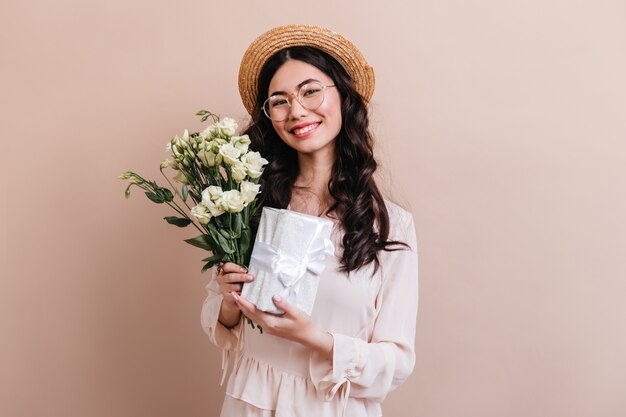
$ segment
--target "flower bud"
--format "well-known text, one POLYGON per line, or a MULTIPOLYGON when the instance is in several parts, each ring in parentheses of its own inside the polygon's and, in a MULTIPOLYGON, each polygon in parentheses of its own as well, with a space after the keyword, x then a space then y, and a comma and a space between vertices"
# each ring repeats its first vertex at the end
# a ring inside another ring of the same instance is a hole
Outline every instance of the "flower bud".
POLYGON ((144 183, 144 180, 140 177, 136 176, 132 176, 132 177, 128 179, 131 184, 133 184, 140 185, 144 183))
POLYGON ((173 179, 178 182, 185 184, 187 184, 189 183, 187 178, 183 172, 179 172, 173 179))

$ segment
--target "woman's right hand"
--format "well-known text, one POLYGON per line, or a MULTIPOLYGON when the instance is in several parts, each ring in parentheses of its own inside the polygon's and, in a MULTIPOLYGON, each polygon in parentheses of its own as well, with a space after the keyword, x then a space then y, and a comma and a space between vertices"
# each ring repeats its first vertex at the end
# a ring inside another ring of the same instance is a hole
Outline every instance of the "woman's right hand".
POLYGON ((246 268, 234 263, 227 262, 218 267, 218 271, 216 279, 220 293, 222 294, 223 300, 220 312, 219 321, 226 326, 229 327, 236 325, 239 320, 241 310, 237 303, 232 295, 233 291, 241 296, 241 292, 243 283, 252 282, 255 278, 248 273, 246 268))

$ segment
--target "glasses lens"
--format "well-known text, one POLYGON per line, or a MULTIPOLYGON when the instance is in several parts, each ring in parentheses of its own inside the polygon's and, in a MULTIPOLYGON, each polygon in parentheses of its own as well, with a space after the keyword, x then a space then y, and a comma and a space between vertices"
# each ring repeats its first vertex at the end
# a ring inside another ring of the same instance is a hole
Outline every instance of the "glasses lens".
POLYGON ((275 121, 281 121, 286 119, 288 115, 290 106, 286 95, 274 95, 267 99, 264 106, 264 110, 267 116, 271 119, 275 121))
POLYGON ((302 86, 299 91, 298 96, 300 102, 306 109, 311 110, 315 110, 320 107, 324 100, 324 88, 321 83, 315 82, 311 82, 302 86))
MULTIPOLYGON (((321 106, 324 100, 324 91, 325 87, 319 82, 313 82, 302 85, 298 92, 297 98, 299 103, 307 110, 315 110, 321 106)), ((273 121, 283 121, 288 119, 291 105, 289 96, 284 94, 270 96, 265 102, 263 108, 266 115, 273 121)))

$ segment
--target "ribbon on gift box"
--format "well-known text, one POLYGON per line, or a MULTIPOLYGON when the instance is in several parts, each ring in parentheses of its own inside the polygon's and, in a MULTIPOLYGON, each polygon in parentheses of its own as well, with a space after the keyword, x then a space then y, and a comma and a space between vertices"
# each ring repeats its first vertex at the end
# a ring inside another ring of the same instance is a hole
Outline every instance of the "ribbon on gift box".
POLYGON ((318 277, 324 269, 326 256, 334 254, 334 246, 328 238, 321 239, 320 237, 323 227, 320 222, 305 224, 303 234, 312 238, 303 258, 299 258, 282 249, 261 241, 256 242, 251 256, 251 260, 257 268, 276 275, 285 288, 280 295, 292 305, 296 305, 301 281, 308 272, 318 277))

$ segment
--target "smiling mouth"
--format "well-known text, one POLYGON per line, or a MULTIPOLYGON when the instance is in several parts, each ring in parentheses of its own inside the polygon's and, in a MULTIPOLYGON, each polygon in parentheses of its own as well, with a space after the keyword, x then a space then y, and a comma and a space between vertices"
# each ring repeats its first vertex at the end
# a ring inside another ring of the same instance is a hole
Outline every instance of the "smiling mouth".
POLYGON ((299 137, 304 136, 305 136, 315 130, 321 123, 322 122, 317 122, 308 125, 301 128, 292 129, 291 131, 294 135, 299 137))

